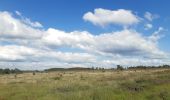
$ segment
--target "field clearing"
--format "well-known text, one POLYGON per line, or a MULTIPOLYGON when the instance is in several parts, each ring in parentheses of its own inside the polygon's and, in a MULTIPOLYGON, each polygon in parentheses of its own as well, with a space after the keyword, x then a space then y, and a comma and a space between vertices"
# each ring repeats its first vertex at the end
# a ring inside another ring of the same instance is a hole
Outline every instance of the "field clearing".
POLYGON ((146 70, 138 70, 110 71, 67 71, 45 72, 39 72, 34 74, 32 73, 14 74, 4 75, 0 75, 0 100, 170 100, 170 69, 148 69, 146 70))

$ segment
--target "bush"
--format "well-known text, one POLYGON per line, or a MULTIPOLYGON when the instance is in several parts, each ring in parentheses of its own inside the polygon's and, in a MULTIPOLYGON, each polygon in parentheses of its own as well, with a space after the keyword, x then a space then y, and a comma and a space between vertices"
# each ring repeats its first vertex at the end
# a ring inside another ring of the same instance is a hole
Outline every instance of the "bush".
POLYGON ((124 69, 121 65, 117 65, 117 70, 124 70, 124 69))
POLYGON ((60 80, 62 78, 60 77, 55 77, 51 79, 55 80, 60 80))
POLYGON ((35 75, 35 72, 31 73, 34 75, 35 75))

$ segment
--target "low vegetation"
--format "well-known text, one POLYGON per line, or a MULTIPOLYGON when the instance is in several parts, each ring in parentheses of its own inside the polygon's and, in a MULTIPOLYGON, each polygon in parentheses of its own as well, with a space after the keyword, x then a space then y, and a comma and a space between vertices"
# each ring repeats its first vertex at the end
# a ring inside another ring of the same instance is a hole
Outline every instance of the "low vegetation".
POLYGON ((95 70, 95 68, 86 70, 67 70, 53 71, 55 70, 49 71, 35 72, 24 72, 15 76, 17 74, 0 74, 0 100, 170 100, 170 71, 169 67, 159 68, 137 68, 123 69, 119 67, 123 66, 118 66, 120 69, 116 70, 107 70, 105 69, 95 70))

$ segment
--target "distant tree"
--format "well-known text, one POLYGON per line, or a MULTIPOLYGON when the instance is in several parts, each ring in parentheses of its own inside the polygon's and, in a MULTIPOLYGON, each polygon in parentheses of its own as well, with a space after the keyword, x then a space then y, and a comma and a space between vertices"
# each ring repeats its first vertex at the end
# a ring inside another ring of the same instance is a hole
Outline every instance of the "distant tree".
POLYGON ((0 74, 3 74, 3 69, 0 69, 0 74))
POLYGON ((96 66, 96 70, 99 70, 98 66, 97 68, 96 66))
POLYGON ((100 67, 97 69, 102 70, 102 68, 100 67))
POLYGON ((168 65, 164 65, 161 67, 165 68, 169 68, 170 66, 168 65))
POLYGON ((3 73, 6 74, 10 74, 11 70, 10 72, 10 69, 6 68, 8 69, 4 69, 3 73))
POLYGON ((117 65, 117 70, 124 70, 124 69, 121 65, 117 65))
POLYGON ((102 72, 105 72, 105 68, 102 68, 102 72))
POLYGON ((96 69, 92 66, 92 68, 90 69, 94 70, 96 69))

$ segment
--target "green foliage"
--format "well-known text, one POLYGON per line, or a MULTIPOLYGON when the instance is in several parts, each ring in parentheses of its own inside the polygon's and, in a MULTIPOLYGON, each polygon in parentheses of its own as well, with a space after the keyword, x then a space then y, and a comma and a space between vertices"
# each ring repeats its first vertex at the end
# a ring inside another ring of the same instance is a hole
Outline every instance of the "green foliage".
POLYGON ((123 66, 119 65, 117 65, 117 70, 124 70, 123 66))
POLYGON ((128 69, 153 69, 166 68, 170 68, 170 65, 166 65, 154 66, 141 66, 143 65, 139 66, 128 67, 128 69))
POLYGON ((62 78, 60 77, 55 77, 51 79, 57 80, 60 80, 62 78))
POLYGON ((17 74, 22 73, 22 71, 16 68, 14 69, 10 69, 6 68, 8 69, 0 69, 0 74, 17 74))

